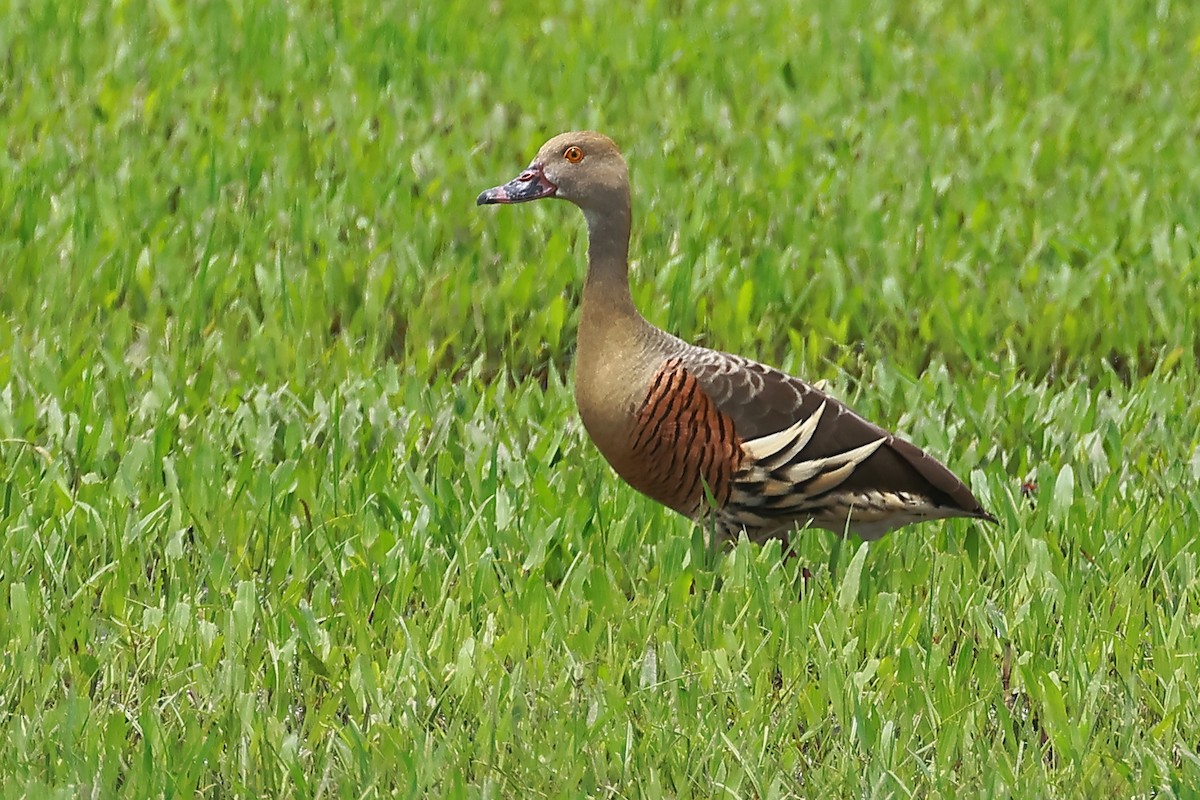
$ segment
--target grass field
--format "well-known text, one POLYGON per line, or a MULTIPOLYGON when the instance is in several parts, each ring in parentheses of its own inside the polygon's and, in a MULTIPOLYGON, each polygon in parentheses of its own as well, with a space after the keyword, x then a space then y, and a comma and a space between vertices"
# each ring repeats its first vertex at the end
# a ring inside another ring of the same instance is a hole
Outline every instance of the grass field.
POLYGON ((1200 779, 1200 6, 1182 2, 648 2, 619 11, 602 2, 14 2, 0 12, 0 797, 136 797, 1198 797, 1200 779), (583 219, 568 205, 475 209, 475 194, 516 174, 549 134, 578 126, 605 130, 625 147, 635 184, 634 297, 652 321, 693 341, 753 356, 819 380, 867 416, 905 433, 964 477, 1001 524, 936 523, 907 529, 867 547, 817 531, 797 538, 795 559, 745 543, 714 557, 690 524, 621 485, 582 434, 569 381, 584 254, 583 219))

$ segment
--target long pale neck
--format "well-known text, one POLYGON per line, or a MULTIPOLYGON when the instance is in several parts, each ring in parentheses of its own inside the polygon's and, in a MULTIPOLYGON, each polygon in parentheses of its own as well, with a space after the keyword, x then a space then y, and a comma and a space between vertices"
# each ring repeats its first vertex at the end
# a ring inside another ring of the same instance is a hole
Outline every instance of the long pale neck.
POLYGON ((581 206, 588 224, 588 269, 581 305, 575 369, 575 395, 582 423, 603 456, 623 475, 637 467, 638 459, 631 448, 638 417, 672 338, 649 323, 635 308, 629 286, 628 250, 630 237, 630 210, 628 182, 622 171, 607 186, 607 193, 592 192, 589 205, 581 206))
POLYGON ((606 330, 633 323, 639 328, 646 323, 634 305, 630 292, 628 270, 628 251, 630 235, 630 211, 627 197, 624 204, 603 212, 583 209, 588 226, 588 270, 582 298, 581 324, 606 330))
POLYGON ((581 303, 579 332, 577 340, 575 393, 582 421, 593 440, 610 461, 620 460, 628 447, 627 434, 633 422, 633 416, 644 398, 649 377, 658 364, 648 353, 662 334, 645 320, 634 306, 628 280, 628 252, 630 225, 628 197, 625 193, 624 202, 606 204, 602 212, 584 208, 589 233, 588 270, 581 303))

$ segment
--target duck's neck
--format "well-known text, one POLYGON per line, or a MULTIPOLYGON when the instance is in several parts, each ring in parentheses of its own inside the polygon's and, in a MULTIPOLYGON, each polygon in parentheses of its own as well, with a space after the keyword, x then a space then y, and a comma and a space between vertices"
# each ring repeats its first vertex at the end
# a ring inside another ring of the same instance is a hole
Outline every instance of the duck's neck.
POLYGON ((581 306, 581 326, 589 330, 611 331, 631 325, 638 328, 646 324, 634 305, 629 287, 628 264, 628 253, 630 234, 630 209, 627 201, 623 206, 602 212, 584 209, 588 227, 588 268, 581 306))
POLYGON ((646 391, 647 371, 656 368, 655 360, 647 355, 661 336, 638 312, 632 300, 628 279, 628 249, 630 229, 628 200, 623 204, 611 204, 603 214, 585 209, 589 233, 588 270, 582 298, 576 356, 575 393, 581 418, 592 439, 612 464, 619 463, 628 447, 628 432, 646 391))

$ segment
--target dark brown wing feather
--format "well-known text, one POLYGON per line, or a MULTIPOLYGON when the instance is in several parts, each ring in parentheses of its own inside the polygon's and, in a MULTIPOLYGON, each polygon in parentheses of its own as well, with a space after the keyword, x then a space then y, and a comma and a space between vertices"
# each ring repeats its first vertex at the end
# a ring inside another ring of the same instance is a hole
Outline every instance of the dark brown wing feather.
POLYGON ((814 413, 821 403, 827 404, 818 428, 803 453, 806 460, 832 456, 886 436, 886 442, 841 485, 846 490, 877 490, 914 493, 928 497, 936 505, 959 510, 963 515, 993 520, 970 491, 949 469, 914 445, 895 436, 856 414, 841 402, 810 385, 777 369, 734 355, 692 347, 681 361, 721 412, 732 419, 739 438, 745 441, 779 432, 814 413))

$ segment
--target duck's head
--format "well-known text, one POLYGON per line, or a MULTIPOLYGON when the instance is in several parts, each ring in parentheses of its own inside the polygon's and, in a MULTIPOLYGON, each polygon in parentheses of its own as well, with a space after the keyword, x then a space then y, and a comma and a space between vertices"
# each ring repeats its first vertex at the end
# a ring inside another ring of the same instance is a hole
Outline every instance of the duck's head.
POLYGON ((614 142, 605 135, 589 131, 561 133, 545 143, 528 167, 519 175, 507 183, 484 191, 477 198, 477 205, 519 203, 550 197, 568 200, 586 211, 612 204, 628 203, 628 175, 625 162, 614 142))

